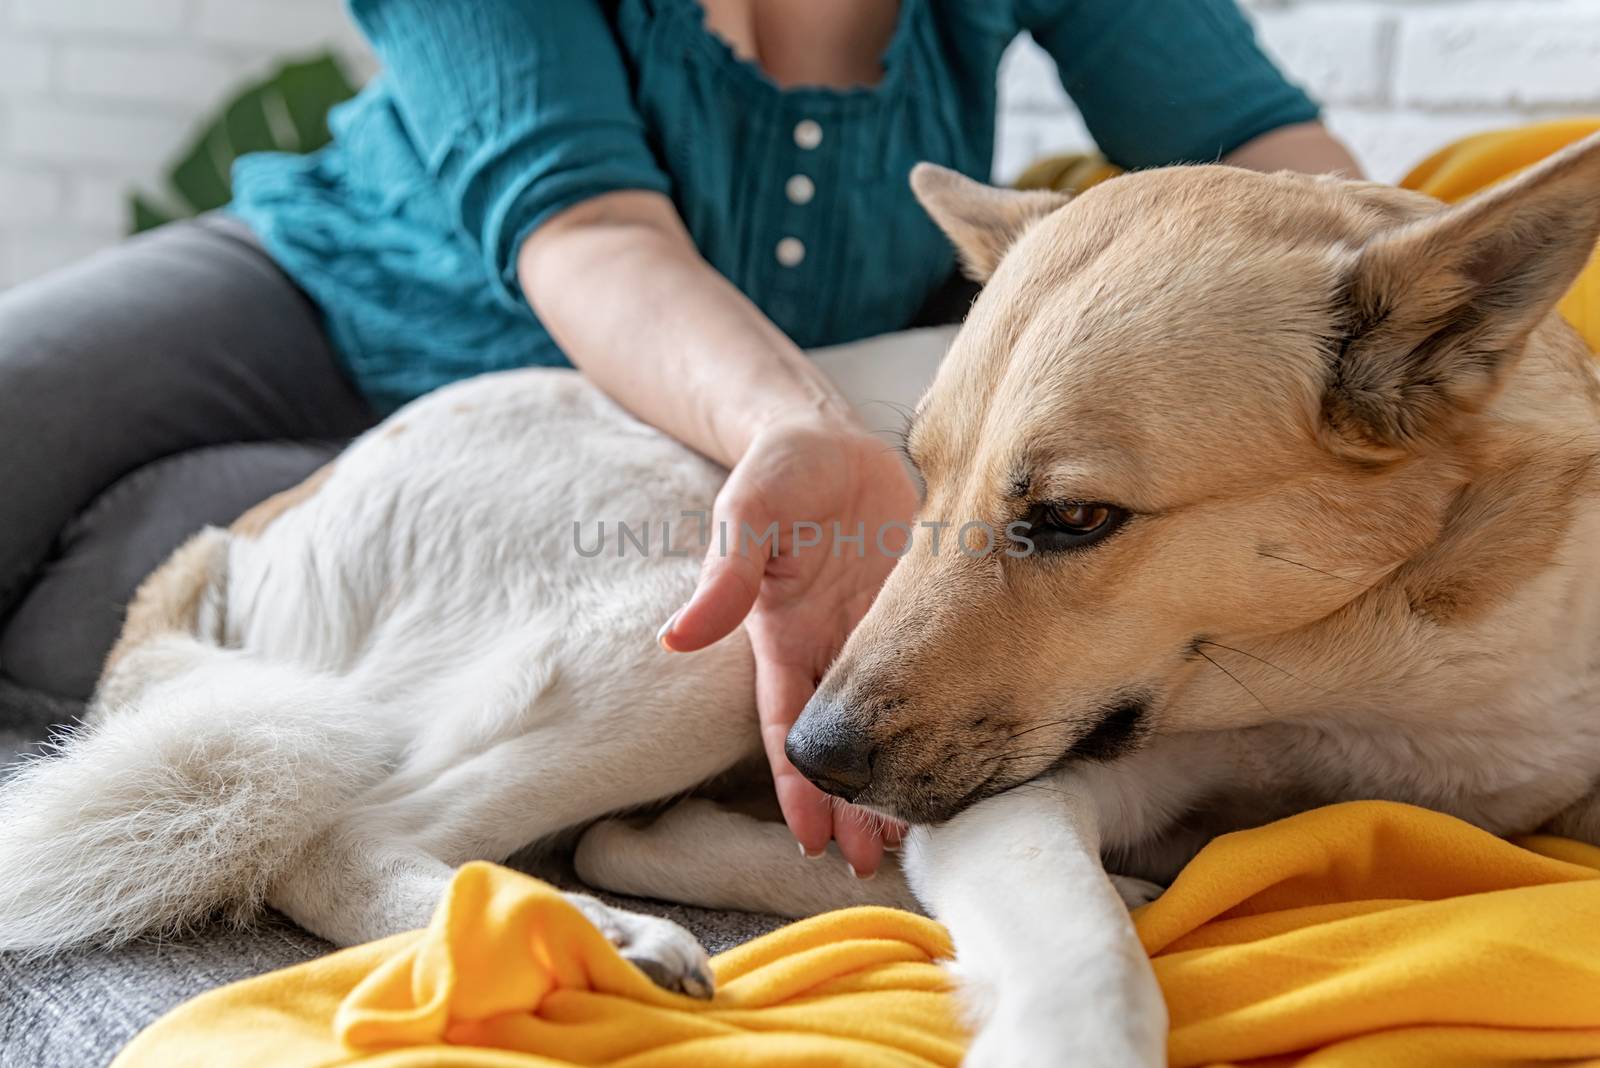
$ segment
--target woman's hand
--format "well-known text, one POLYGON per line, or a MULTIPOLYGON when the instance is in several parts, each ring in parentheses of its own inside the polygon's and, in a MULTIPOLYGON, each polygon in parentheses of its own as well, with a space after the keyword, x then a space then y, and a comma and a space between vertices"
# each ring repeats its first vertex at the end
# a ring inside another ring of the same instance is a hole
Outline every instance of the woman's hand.
POLYGON ((708 553, 695 594, 662 631, 662 643, 672 651, 688 652, 716 642, 745 620, 756 658, 758 707, 763 738, 785 819, 807 855, 819 856, 832 838, 858 877, 871 876, 880 864, 885 837, 895 843, 900 831, 827 797, 798 772, 785 756, 785 737, 825 671, 868 608, 904 546, 919 496, 896 452, 852 422, 829 419, 775 425, 758 433, 734 468, 715 504, 708 553))

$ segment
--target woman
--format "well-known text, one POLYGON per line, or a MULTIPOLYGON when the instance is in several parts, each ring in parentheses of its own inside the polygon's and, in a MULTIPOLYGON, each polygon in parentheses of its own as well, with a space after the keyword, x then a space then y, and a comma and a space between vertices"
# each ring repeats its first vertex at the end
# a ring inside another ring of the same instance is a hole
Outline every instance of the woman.
MULTIPOLYGON (((1016 6, 955 0, 351 0, 353 12, 386 72, 335 118, 336 144, 310 157, 261 156, 239 165, 233 215, 171 227, 0 298, 0 432, 9 462, 1 473, 0 668, 25 685, 80 696, 89 688, 131 586, 195 526, 220 521, 306 475, 387 410, 458 377, 525 364, 573 364, 633 413, 733 470, 714 517, 734 529, 809 521, 850 530, 910 519, 917 495, 894 453, 868 434, 800 349, 906 327, 952 274, 949 248, 908 196, 906 174, 922 158, 986 177, 994 138, 996 68, 1004 47, 1025 28, 1049 51, 1103 151, 1124 167, 1218 158, 1252 167, 1356 171, 1350 158, 1317 124, 1315 106, 1271 67, 1229 0, 1164 5, 1123 0, 1017 0, 1016 6)), ((758 660, 758 705, 785 815, 808 856, 835 839, 855 872, 869 877, 881 859, 881 838, 828 805, 783 759, 783 734, 894 561, 879 554, 712 555, 694 597, 661 630, 666 648, 690 652, 747 622, 758 660)))

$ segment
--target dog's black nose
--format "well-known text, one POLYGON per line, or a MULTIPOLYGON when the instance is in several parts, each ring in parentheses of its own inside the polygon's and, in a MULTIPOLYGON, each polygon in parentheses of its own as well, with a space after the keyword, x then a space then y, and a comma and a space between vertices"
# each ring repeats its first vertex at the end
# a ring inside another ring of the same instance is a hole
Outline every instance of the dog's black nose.
POLYGON ((852 802, 871 782, 873 747, 866 732, 851 725, 834 702, 814 699, 789 732, 786 742, 786 754, 795 767, 822 791, 852 802))

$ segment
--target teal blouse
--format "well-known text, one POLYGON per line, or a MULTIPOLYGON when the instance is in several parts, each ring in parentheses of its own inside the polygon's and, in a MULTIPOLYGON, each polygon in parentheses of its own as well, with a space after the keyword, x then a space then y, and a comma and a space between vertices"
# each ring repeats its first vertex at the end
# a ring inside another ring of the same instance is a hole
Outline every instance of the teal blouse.
POLYGON ((350 375, 383 410, 456 379, 496 369, 567 362, 517 289, 515 255, 523 238, 555 213, 597 194, 628 188, 669 194, 701 253, 802 347, 836 343, 904 327, 952 271, 952 252, 910 196, 906 178, 914 162, 927 159, 987 179, 995 134, 997 66, 1007 43, 1025 29, 1056 59, 1062 81, 1107 157, 1126 168, 1213 159, 1271 128, 1315 118, 1316 107, 1272 67, 1231 0, 903 0, 880 84, 862 89, 779 88, 705 29, 699 0, 350 0, 354 17, 375 48, 385 71, 332 118, 335 142, 311 156, 256 155, 236 166, 234 211, 253 227, 278 262, 318 304, 350 375))

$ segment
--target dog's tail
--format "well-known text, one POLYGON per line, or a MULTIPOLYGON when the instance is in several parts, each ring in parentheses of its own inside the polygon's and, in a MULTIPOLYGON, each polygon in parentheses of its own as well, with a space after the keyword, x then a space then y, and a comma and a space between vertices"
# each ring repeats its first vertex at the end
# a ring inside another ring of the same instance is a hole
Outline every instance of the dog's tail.
POLYGON ((36 955, 81 942, 115 944, 147 932, 176 933, 222 910, 240 919, 258 908, 275 877, 353 794, 373 780, 381 764, 371 718, 341 700, 336 680, 220 647, 196 634, 196 611, 188 611, 188 625, 139 636, 139 645, 108 679, 120 699, 97 710, 97 724, 71 730, 57 743, 55 755, 31 760, 0 785, 0 950, 36 955), (126 685, 130 671, 139 685, 126 685))

